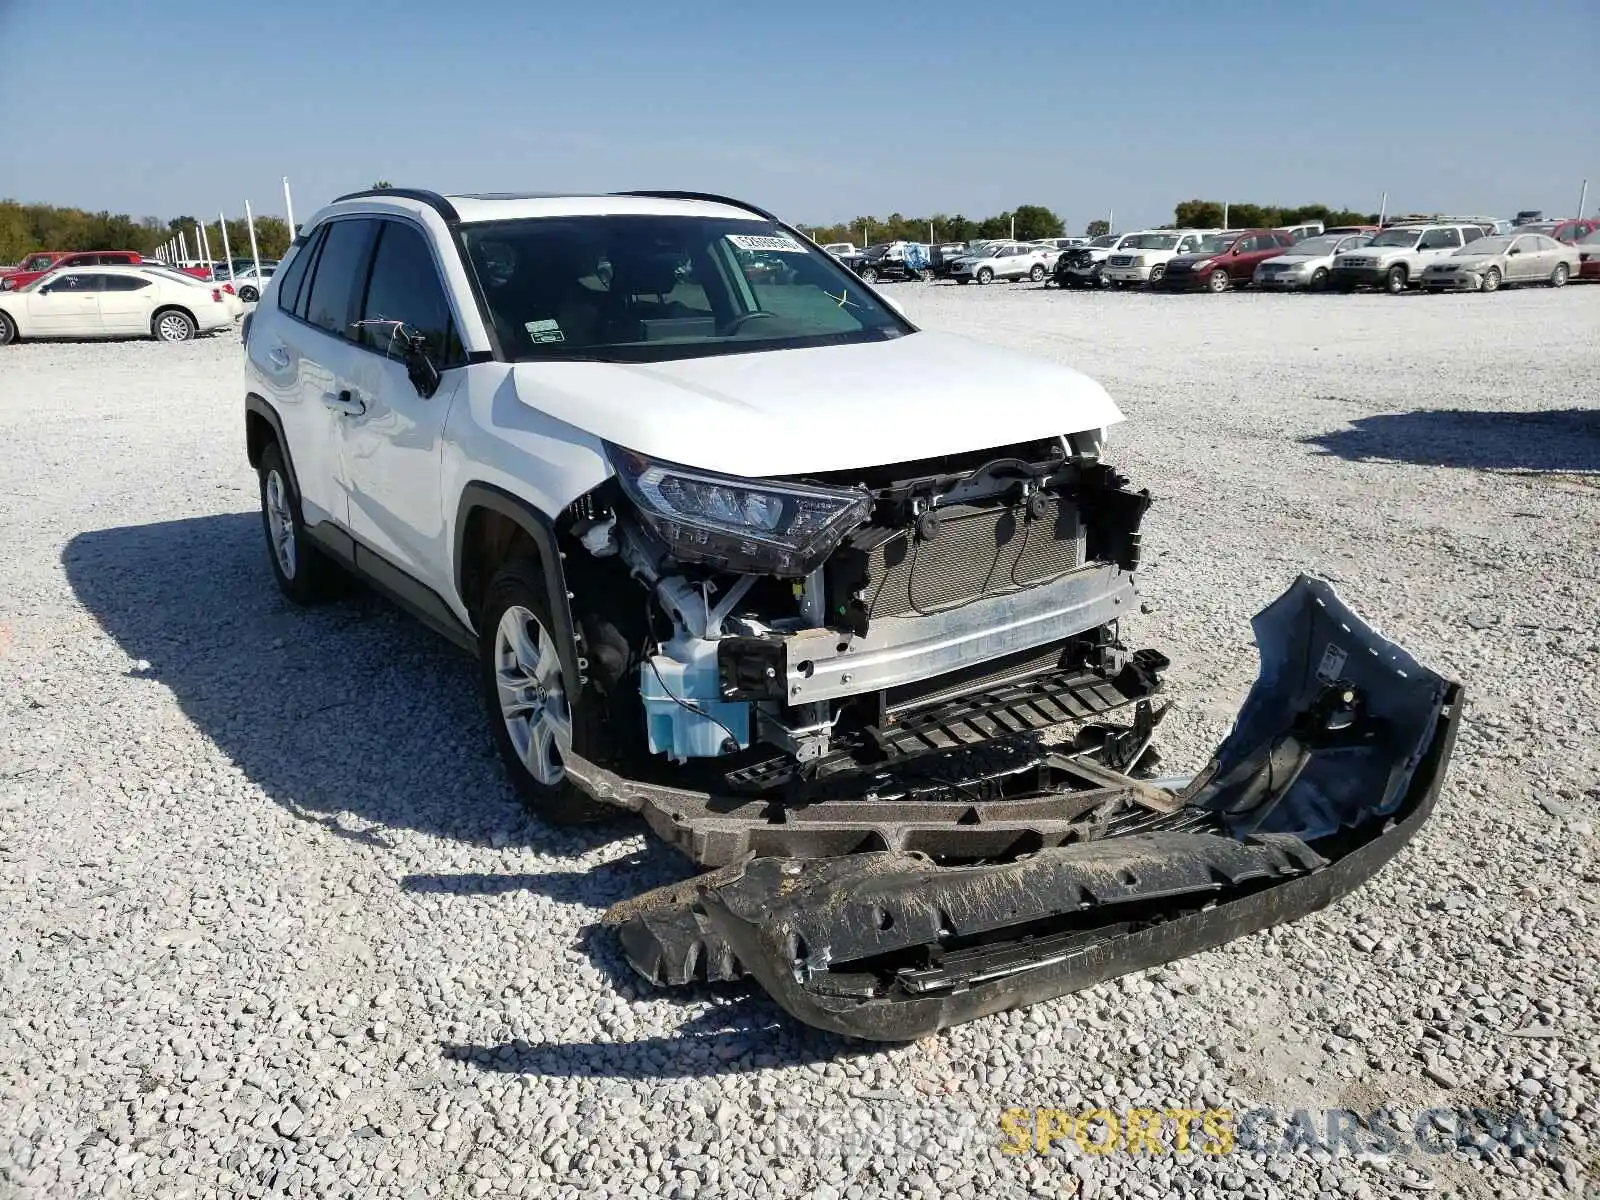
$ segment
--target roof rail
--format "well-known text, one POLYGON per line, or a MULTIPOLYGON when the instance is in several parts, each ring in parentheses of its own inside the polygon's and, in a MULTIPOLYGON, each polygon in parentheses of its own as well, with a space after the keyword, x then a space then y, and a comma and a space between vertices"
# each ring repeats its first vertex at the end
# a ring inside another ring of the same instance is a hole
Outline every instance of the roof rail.
POLYGON ((780 220, 773 214, 747 202, 716 194, 691 191, 646 189, 624 191, 612 194, 620 196, 630 196, 699 201, 724 204, 751 212, 767 220, 776 222, 780 220))
POLYGON ((452 204, 443 196, 430 190, 406 188, 371 188, 338 196, 332 203, 371 197, 375 198, 392 197, 415 200, 432 208, 447 222, 454 223, 459 221, 459 214, 452 204))

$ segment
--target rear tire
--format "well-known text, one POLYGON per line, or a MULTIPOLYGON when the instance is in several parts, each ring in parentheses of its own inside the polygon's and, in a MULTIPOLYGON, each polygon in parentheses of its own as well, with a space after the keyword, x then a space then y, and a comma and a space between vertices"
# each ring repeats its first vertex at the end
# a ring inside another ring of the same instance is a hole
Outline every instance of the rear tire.
POLYGON ((594 824, 620 816, 621 810, 588 797, 568 776, 562 752, 573 751, 592 761, 602 730, 594 697, 584 694, 570 700, 554 636, 544 573, 537 562, 515 558, 501 566, 488 585, 479 621, 480 682, 492 738, 506 771, 525 809, 546 822, 564 826, 594 824))
POLYGON ((152 321, 152 335, 158 340, 173 343, 192 341, 197 333, 197 325, 193 318, 180 309, 166 309, 156 313, 152 321))
POLYGON ((238 295, 241 301, 247 303, 256 303, 259 299, 259 294, 256 288, 250 285, 246 285, 240 288, 238 295))
POLYGON ((7 345, 15 341, 17 337, 17 327, 7 314, 0 312, 0 346, 7 345))
POLYGON ((258 468, 259 486, 263 526, 271 566, 278 588, 295 605, 311 606, 335 599, 343 592, 346 579, 339 567, 306 537, 300 501, 280 448, 275 441, 263 448, 258 468))
POLYGON ((1565 286, 1569 278, 1570 270, 1567 264, 1559 263, 1548 280, 1550 287, 1557 288, 1565 286))
POLYGON ((1389 269, 1384 276, 1384 288, 1390 295, 1397 295, 1402 293, 1406 290, 1408 279, 1406 268, 1402 266, 1396 266, 1389 269))
POLYGON ((1039 283, 1045 279, 1046 273, 1045 269, 1042 265, 1036 264, 1031 269, 1029 273, 1030 280, 1035 283, 1039 283))

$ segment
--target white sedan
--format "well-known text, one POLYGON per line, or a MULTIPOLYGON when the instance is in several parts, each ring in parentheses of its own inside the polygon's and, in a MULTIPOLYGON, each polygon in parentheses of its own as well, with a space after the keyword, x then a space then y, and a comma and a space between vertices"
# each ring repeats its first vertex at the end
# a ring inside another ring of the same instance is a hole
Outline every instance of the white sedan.
POLYGON ((18 290, 0 295, 0 346, 22 338, 93 338, 150 337, 169 342, 188 341, 200 333, 231 327, 234 314, 221 288, 198 281, 184 283, 159 271, 133 266, 103 266, 63 269, 49 273, 18 290))

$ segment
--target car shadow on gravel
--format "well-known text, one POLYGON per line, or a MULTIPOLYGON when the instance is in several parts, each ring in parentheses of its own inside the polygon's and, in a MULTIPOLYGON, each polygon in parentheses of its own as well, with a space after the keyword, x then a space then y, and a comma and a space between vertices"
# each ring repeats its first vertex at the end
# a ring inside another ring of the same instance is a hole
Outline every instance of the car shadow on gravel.
MULTIPOLYGON (((518 1039, 499 1044, 443 1044, 440 1055, 446 1060, 464 1062, 482 1070, 511 1074, 630 1079, 665 1079, 748 1073, 768 1068, 830 1063, 882 1054, 886 1047, 821 1031, 795 1022, 762 992, 752 991, 731 999, 714 999, 706 1010, 688 1019, 671 1035, 626 1041, 536 1042, 518 1039)), ((690 989, 701 1003, 713 995, 711 988, 690 989)))
POLYGON ((1433 466, 1556 473, 1600 471, 1600 408, 1576 408, 1533 412, 1503 412, 1460 410, 1422 410, 1358 418, 1347 427, 1302 440, 1326 453, 1353 461, 1383 460, 1433 466))
POLYGON ((638 831, 628 821, 580 829, 554 829, 525 816, 493 753, 471 660, 381 598, 359 589, 337 603, 313 610, 294 609, 278 593, 266 562, 259 516, 251 511, 92 531, 73 537, 62 554, 68 581, 86 609, 136 664, 129 673, 169 688, 185 715, 265 793, 299 819, 322 825, 335 836, 387 847, 384 830, 407 829, 480 846, 536 844, 547 853, 577 855, 638 831))

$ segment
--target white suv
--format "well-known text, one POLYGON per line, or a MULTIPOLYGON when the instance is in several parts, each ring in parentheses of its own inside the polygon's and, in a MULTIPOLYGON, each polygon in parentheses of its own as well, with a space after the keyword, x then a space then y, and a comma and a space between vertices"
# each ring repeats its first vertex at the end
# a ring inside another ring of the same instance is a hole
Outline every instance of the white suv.
POLYGON ((985 285, 997 279, 1016 281, 1026 278, 1038 283, 1044 280, 1061 252, 1032 243, 1003 241, 992 243, 957 260, 949 275, 959 283, 975 282, 985 285))
POLYGON ((1182 791, 1133 774, 1149 762, 1164 655, 1122 646, 1149 497, 1102 460, 1106 428, 1122 418, 1102 387, 1072 369, 961 338, 918 330, 862 280, 769 214, 727 198, 688 193, 455 197, 386 188, 339 198, 306 224, 245 327, 245 448, 259 478, 266 549, 279 588, 297 604, 327 598, 359 575, 474 655, 493 740, 521 798, 541 818, 570 823, 633 810, 710 874, 630 899, 607 915, 630 964, 656 984, 753 976, 792 1014, 834 1032, 898 1041, 1065 991, 1321 907, 1403 846, 1435 795, 1460 701, 1448 684, 1372 633, 1324 586, 1302 578, 1255 626, 1267 668, 1210 772, 1182 791))
POLYGON ((1329 284, 1336 291, 1350 292, 1361 286, 1376 286, 1392 294, 1404 292, 1408 286, 1420 285, 1423 273, 1428 264, 1453 253, 1468 243, 1484 236, 1483 227, 1473 224, 1392 226, 1381 231, 1365 246, 1338 254, 1332 260, 1329 284))
POLYGON ((1103 275, 1115 286, 1159 283, 1165 275, 1166 264, 1180 255, 1197 252, 1207 234, 1215 231, 1162 229, 1139 232, 1124 238, 1119 247, 1106 257, 1103 275))

